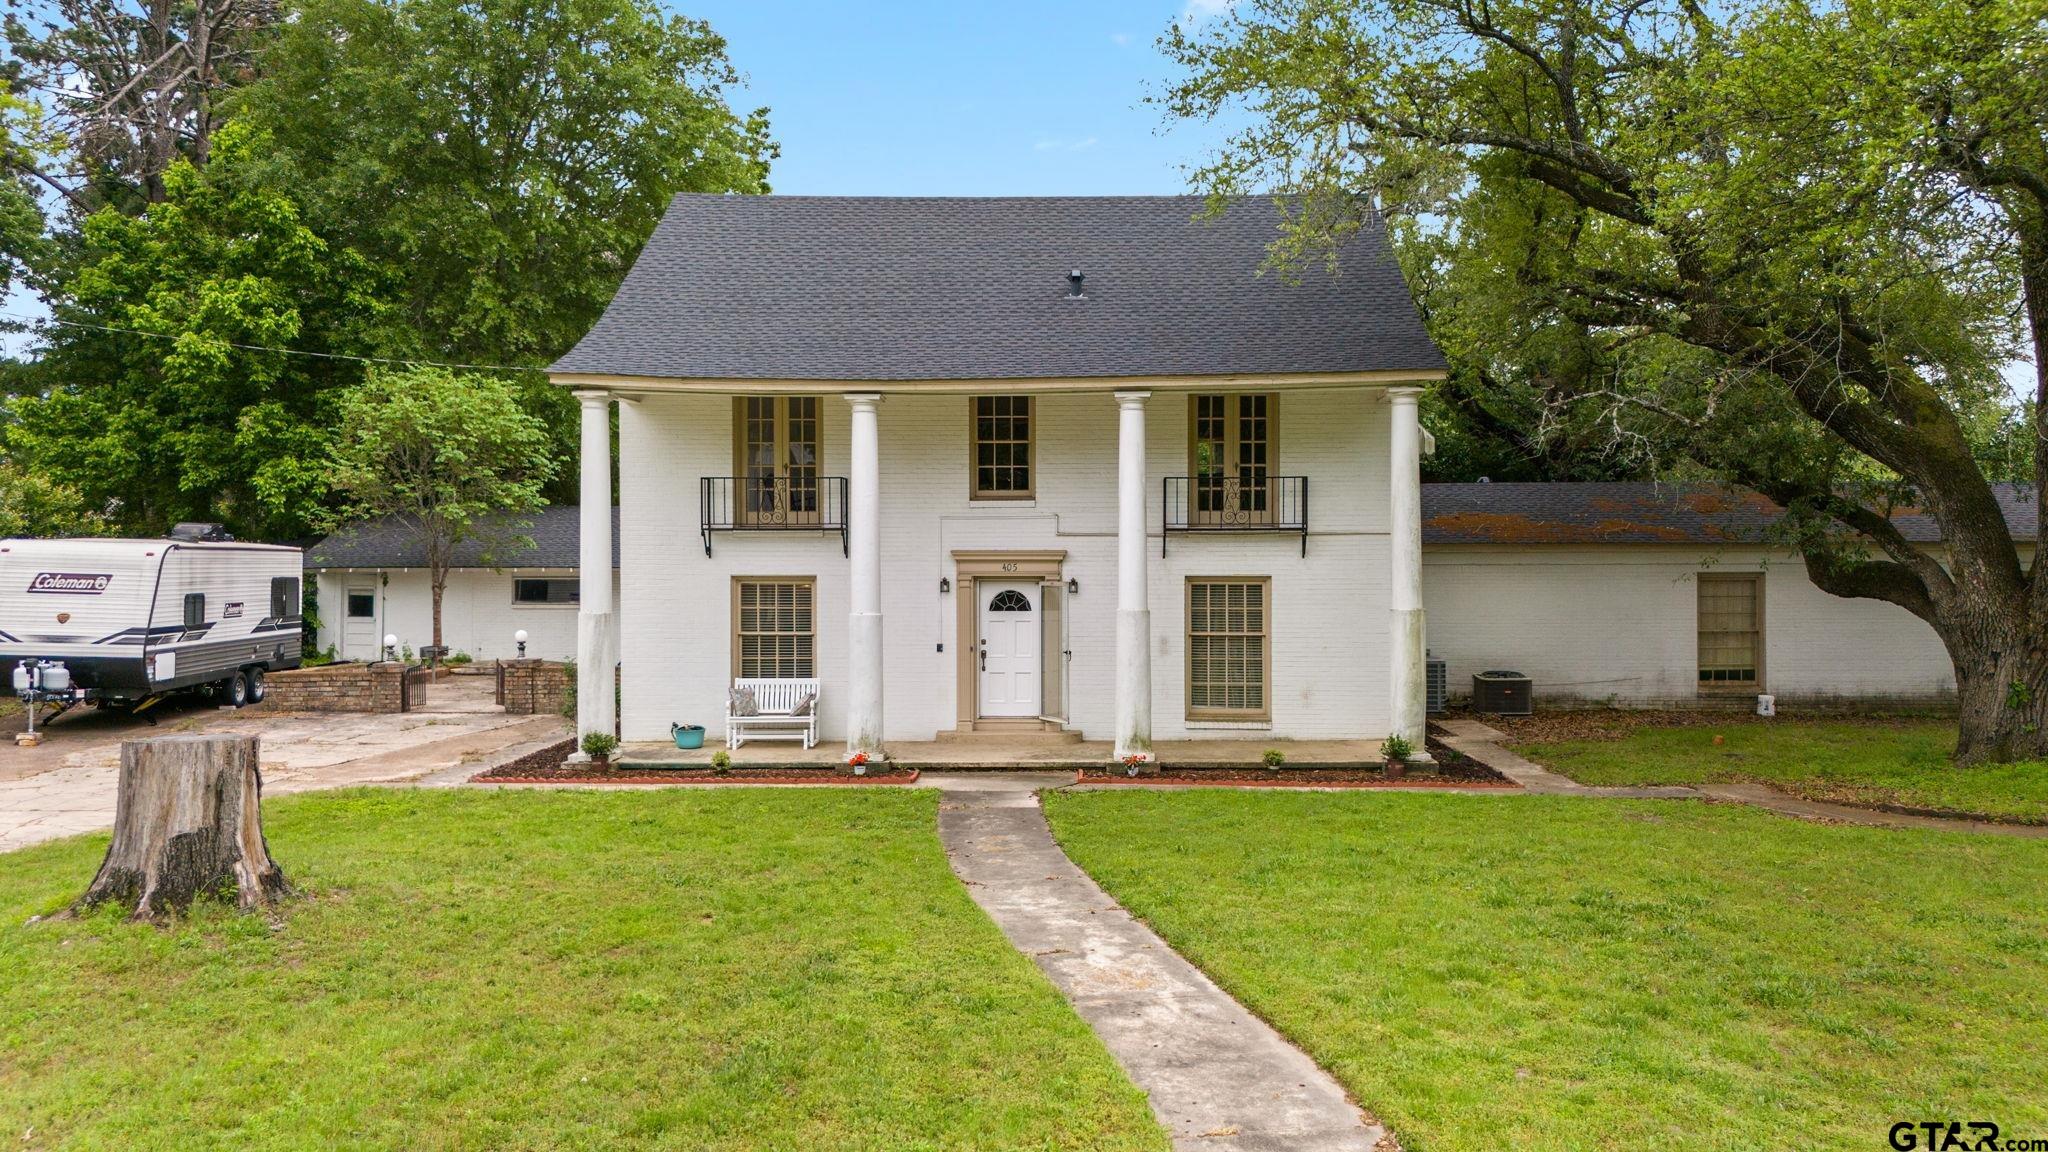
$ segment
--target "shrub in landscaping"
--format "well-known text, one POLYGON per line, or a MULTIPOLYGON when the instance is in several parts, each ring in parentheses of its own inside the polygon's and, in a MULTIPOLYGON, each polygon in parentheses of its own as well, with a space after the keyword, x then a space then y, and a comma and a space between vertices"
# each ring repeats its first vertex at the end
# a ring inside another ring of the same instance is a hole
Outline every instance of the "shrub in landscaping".
POLYGON ((609 760, 620 745, 617 737, 609 733, 593 731, 582 736, 580 748, 585 754, 596 760, 609 760))
POLYGON ((1278 770, 1285 762, 1287 756, 1279 749, 1270 748, 1263 751, 1262 756, 1263 763, 1269 768, 1278 770))

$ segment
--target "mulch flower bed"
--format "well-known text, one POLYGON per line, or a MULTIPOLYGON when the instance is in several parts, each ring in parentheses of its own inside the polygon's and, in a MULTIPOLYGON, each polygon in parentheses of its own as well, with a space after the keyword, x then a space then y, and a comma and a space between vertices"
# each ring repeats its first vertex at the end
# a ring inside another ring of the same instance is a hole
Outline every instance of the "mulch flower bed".
POLYGON ((714 773, 707 765, 679 764, 672 768, 657 768, 642 764, 566 763, 566 759, 574 750, 574 740, 567 739, 471 777, 471 782, 498 784, 596 783, 697 783, 787 785, 816 784, 847 785, 914 783, 920 776, 915 768, 856 776, 833 768, 774 766, 751 767, 735 766, 723 774, 714 773))
MULTIPOLYGON (((1458 711, 1446 718, 1475 719, 1506 734, 1514 744, 1537 744, 1571 741, 1602 741, 1623 739, 1637 730, 1649 728, 1714 727, 1772 722, 1773 718, 1758 717, 1750 707, 1663 710, 1598 708, 1540 711, 1530 716, 1506 716, 1458 711)), ((1930 711, 1871 712, 1802 710, 1797 717, 1789 716, 1781 708, 1778 719, 1842 719, 1875 726, 1885 726, 1923 722, 1938 714, 1930 711)))
POLYGON ((1432 739, 1427 746, 1438 762, 1430 765, 1412 765, 1400 777, 1389 777, 1381 766, 1334 765, 1329 767, 1285 766, 1275 769, 1237 764, 1216 766, 1162 764, 1157 773, 1132 777, 1115 767, 1077 769, 1077 784, 1195 784, 1232 787, 1317 788, 1368 788, 1381 787, 1470 789, 1517 787, 1494 771, 1432 739))

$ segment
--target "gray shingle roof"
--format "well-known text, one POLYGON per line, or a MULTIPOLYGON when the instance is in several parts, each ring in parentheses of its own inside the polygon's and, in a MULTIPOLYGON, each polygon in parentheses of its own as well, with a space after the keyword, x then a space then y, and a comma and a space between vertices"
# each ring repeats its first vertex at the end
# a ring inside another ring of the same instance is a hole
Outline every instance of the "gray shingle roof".
POLYGON ((560 373, 731 379, 894 380, 1103 377, 1442 370, 1444 361, 1422 326, 1376 216, 1340 249, 1334 270, 1318 262, 1292 278, 1261 270, 1280 218, 1270 199, 1239 199, 1217 220, 1195 220, 1203 201, 1194 197, 918 198, 686 195, 676 197, 603 317, 552 369, 560 373), (1066 300, 1071 269, 1084 271, 1086 300, 1066 300))
MULTIPOLYGON (((306 568, 423 568, 426 563, 425 549, 418 536, 403 523, 389 518, 345 526, 306 551, 306 568)), ((520 518, 526 526, 512 528, 512 534, 526 536, 534 542, 530 549, 502 550, 493 563, 485 563, 483 542, 469 541, 456 550, 455 568, 578 568, 580 528, 578 506, 555 505, 520 518)), ((615 568, 619 538, 617 511, 614 507, 613 543, 615 568)))
MULTIPOLYGON (((1422 486, 1424 544, 1628 544, 1661 543, 1722 544, 1758 542, 1783 512, 1775 503, 1756 493, 1709 486, 1682 486, 1639 483, 1441 483, 1422 486)), ((2002 483, 1994 488, 2016 538, 2033 541, 2038 528, 2032 490, 2002 483)), ((1900 509, 1892 518, 1910 541, 1934 544, 1941 539, 1935 520, 1916 509, 1900 509)))

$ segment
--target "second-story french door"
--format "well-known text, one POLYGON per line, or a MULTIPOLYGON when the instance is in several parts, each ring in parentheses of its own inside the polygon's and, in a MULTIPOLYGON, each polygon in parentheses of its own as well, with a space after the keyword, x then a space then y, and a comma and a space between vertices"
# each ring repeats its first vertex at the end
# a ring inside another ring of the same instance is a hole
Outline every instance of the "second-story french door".
POLYGON ((820 398, 812 396, 744 396, 736 399, 735 424, 736 470, 742 481, 737 520, 743 524, 779 524, 819 522, 821 506, 820 398))
POLYGON ((1270 485, 1277 428, 1277 397, 1262 393, 1191 396, 1190 454, 1193 506, 1190 510, 1191 523, 1212 525, 1258 524, 1272 521, 1275 505, 1270 485))

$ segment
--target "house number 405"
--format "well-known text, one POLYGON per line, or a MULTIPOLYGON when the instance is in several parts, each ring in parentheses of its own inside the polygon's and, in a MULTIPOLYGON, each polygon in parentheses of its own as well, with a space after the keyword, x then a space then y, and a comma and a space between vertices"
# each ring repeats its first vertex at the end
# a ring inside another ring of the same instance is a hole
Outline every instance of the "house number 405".
POLYGON ((1005 562, 1001 564, 1001 571, 1008 573, 1017 571, 1018 565, 1014 562, 1005 562))

